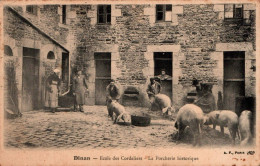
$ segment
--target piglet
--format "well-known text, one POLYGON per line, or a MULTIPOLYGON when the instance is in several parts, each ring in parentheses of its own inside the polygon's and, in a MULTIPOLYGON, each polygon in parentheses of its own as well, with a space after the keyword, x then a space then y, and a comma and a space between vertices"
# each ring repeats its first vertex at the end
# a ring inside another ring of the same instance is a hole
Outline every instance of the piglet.
POLYGON ((203 123, 204 118, 202 109, 199 107, 193 104, 187 104, 182 107, 179 110, 177 114, 177 118, 176 121, 175 126, 178 130, 178 139, 180 139, 180 137, 183 133, 185 128, 188 126, 190 127, 193 134, 194 139, 193 146, 199 145, 200 147, 201 143, 201 131, 203 123))

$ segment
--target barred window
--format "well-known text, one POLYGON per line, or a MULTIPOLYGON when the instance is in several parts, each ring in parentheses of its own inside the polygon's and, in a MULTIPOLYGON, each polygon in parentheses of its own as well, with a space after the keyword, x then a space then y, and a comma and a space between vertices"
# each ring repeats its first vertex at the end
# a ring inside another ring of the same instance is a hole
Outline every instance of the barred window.
POLYGON ((164 5, 156 5, 156 21, 171 21, 172 19, 172 5, 168 4, 164 5))
POLYGON ((100 24, 110 24, 111 22, 111 5, 98 5, 97 18, 98 20, 96 21, 100 24))

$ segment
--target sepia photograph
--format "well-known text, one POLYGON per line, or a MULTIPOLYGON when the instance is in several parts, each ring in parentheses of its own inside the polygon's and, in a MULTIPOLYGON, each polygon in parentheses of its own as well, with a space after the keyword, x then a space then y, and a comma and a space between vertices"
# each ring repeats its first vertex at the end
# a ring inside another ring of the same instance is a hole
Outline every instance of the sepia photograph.
POLYGON ((88 1, 79 0, 63 1, 27 1, 3 0, 0 4, 1 22, 1 88, 0 165, 175 165, 259 165, 259 86, 259 56, 259 29, 259 1, 159 1, 100 1, 96 0, 88 1))

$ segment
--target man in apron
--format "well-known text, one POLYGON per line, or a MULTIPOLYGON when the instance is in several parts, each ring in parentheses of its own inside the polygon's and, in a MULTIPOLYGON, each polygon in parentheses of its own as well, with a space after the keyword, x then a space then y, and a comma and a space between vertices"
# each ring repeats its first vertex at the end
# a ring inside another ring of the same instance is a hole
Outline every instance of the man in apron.
POLYGON ((86 79, 85 75, 83 75, 81 70, 78 70, 76 75, 73 80, 73 94, 75 95, 76 99, 76 110, 80 109, 78 110, 81 112, 83 112, 83 106, 85 102, 85 93, 88 89, 87 83, 87 79, 86 79))
POLYGON ((45 100, 46 106, 50 108, 50 111, 53 113, 55 113, 55 111, 58 106, 58 96, 60 91, 59 87, 60 88, 61 81, 59 77, 60 70, 58 69, 54 69, 53 73, 47 78, 46 83, 46 96, 45 100))

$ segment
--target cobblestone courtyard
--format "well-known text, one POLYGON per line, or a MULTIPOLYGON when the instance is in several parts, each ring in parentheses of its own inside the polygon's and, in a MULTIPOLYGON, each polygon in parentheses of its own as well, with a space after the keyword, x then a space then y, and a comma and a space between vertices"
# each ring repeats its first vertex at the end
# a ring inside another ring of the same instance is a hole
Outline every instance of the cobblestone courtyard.
MULTIPOLYGON (((191 147, 191 137, 188 130, 185 139, 177 144, 173 136, 176 134, 176 130, 174 126, 174 120, 169 118, 167 119, 162 117, 159 112, 148 112, 146 108, 126 107, 126 111, 131 113, 141 111, 147 112, 152 116, 151 125, 146 127, 130 126, 126 126, 114 124, 112 120, 107 115, 107 110, 105 106, 84 106, 84 113, 76 112, 60 112, 52 113, 42 110, 25 112, 21 118, 9 120, 5 120, 4 126, 5 128, 5 146, 8 148, 35 148, 39 147, 50 148, 116 148, 163 147, 161 148, 168 147, 182 146, 191 147)), ((220 136, 219 132, 209 127, 205 126, 203 128, 203 138, 202 142, 203 146, 220 146, 231 145, 230 135, 220 136)))

